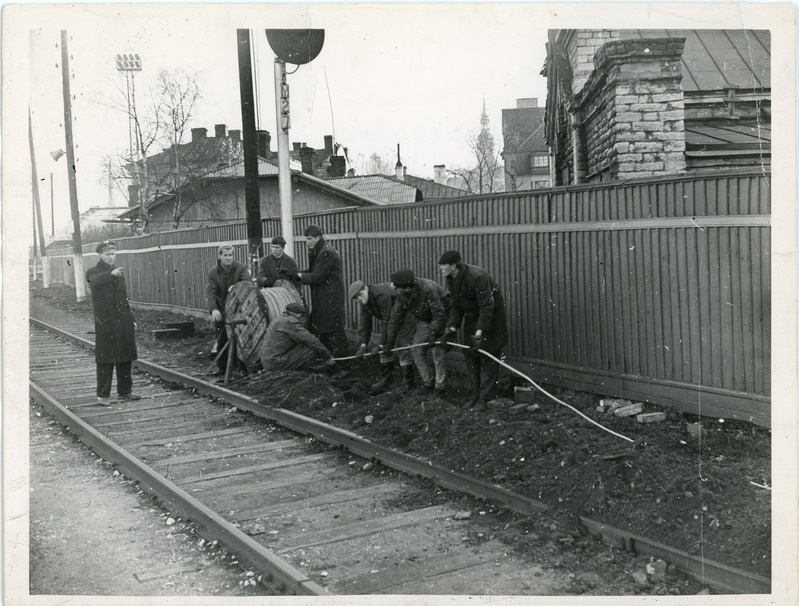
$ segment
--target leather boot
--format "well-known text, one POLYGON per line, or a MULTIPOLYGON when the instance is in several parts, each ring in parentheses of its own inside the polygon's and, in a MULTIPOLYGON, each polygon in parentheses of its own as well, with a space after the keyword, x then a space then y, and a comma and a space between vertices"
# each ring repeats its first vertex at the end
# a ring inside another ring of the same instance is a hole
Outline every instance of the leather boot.
POLYGON ((370 394, 374 396, 384 392, 390 387, 393 382, 393 370, 394 364, 390 363, 385 364, 381 364, 380 372, 381 374, 381 379, 379 380, 370 387, 370 394))
POLYGON ((401 366, 403 382, 407 390, 413 389, 415 384, 414 375, 414 369, 413 365, 401 366))

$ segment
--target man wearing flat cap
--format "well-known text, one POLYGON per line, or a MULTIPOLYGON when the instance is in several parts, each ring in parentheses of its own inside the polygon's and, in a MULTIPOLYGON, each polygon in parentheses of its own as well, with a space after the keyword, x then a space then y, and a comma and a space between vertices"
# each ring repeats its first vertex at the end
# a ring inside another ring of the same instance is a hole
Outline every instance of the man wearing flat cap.
POLYGON ((321 371, 333 366, 332 356, 329 350, 313 335, 304 327, 306 311, 303 305, 292 301, 285 308, 280 317, 270 323, 267 329, 262 346, 262 350, 267 353, 261 360, 264 370, 268 371, 285 370, 300 370, 321 371))
MULTIPOLYGON (((388 334, 384 348, 387 352, 394 348, 407 316, 413 316, 415 323, 412 344, 432 343, 444 332, 446 317, 446 298, 439 284, 431 280, 416 277, 411 269, 401 269, 391 274, 391 282, 397 292, 389 323, 388 334)), ((443 349, 437 346, 426 348, 418 347, 411 349, 411 355, 421 376, 424 387, 428 392, 441 392, 445 389, 446 371, 443 349)))
POLYGON ((286 280, 294 287, 298 294, 302 293, 301 289, 302 283, 298 276, 299 271, 296 261, 290 256, 285 253, 286 240, 281 236, 277 236, 270 241, 270 253, 259 260, 259 266, 257 278, 257 286, 260 288, 275 286, 278 280, 286 280))
POLYGON ((461 255, 457 250, 448 250, 441 255, 438 261, 441 274, 446 280, 451 299, 444 341, 451 339, 463 321, 465 337, 470 348, 466 358, 472 390, 471 398, 466 406, 485 411, 487 402, 494 397, 499 377, 499 367, 497 363, 478 352, 482 349, 500 359, 503 346, 507 345, 508 336, 503 296, 493 278, 482 268, 463 263, 461 255), (485 370, 486 380, 481 385, 481 370, 485 370))
POLYGON ((117 401, 126 401, 137 400, 141 397, 132 393, 131 362, 137 359, 137 351, 135 341, 135 321, 129 306, 123 269, 115 265, 117 247, 113 241, 104 241, 95 248, 100 258, 96 266, 87 270, 86 279, 90 287, 95 323, 95 357, 97 369, 97 404, 108 406, 117 401), (114 369, 117 377, 117 397, 113 400, 110 395, 114 369))
MULTIPOLYGON (((382 334, 379 345, 384 347, 388 336, 388 324, 396 297, 396 293, 390 282, 366 286, 363 281, 358 280, 349 285, 348 298, 359 303, 360 309, 358 334, 360 346, 355 356, 362 357, 366 354, 371 337, 374 321, 382 323, 382 334)), ((384 349, 380 354, 381 379, 370 387, 370 394, 377 395, 387 390, 393 383, 395 362, 398 356, 402 376, 406 377, 406 383, 412 383, 413 373, 413 360, 409 350, 401 350, 396 357, 384 349)), ((395 342, 399 347, 411 344, 415 332, 416 320, 411 314, 406 314, 406 319, 401 327, 395 342)))

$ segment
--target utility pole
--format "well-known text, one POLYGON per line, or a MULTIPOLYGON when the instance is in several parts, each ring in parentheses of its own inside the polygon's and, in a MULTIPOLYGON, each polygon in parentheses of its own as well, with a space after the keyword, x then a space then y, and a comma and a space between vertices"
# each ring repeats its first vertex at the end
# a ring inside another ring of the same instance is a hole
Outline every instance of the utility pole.
MULTIPOLYGON (((42 270, 42 277, 44 289, 49 287, 49 267, 47 261, 42 220, 41 211, 36 163, 35 159, 31 112, 29 107, 29 140, 31 159, 31 166, 32 188, 34 211, 36 222, 34 225, 34 249, 36 242, 36 230, 38 226, 39 245, 36 260, 41 264, 42 270)), ((36 276, 36 272, 34 270, 34 280, 36 276)))
POLYGON ((258 261, 261 255, 263 232, 260 210, 260 202, 258 160, 258 147, 255 129, 255 109, 254 104, 249 29, 237 29, 238 57, 242 119, 245 184, 245 199, 249 265, 253 276, 257 276, 258 266, 258 261))
POLYGON ((82 302, 85 298, 85 282, 80 225, 77 191, 75 159, 73 143, 72 122, 71 99, 69 75, 69 58, 67 44, 67 30, 61 30, 62 79, 63 85, 64 120, 70 202, 73 225, 73 263, 75 282, 76 296, 77 302, 82 302))

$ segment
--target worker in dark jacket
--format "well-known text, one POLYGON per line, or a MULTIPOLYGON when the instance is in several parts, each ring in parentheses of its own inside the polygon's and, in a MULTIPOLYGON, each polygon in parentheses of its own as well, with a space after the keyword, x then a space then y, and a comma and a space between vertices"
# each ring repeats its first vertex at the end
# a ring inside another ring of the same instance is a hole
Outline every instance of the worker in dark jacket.
POLYGON ((265 371, 288 370, 324 370, 333 364, 330 352, 321 342, 304 327, 306 311, 303 305, 299 303, 293 302, 287 305, 281 316, 269 324, 265 335, 263 349, 269 353, 261 360, 265 371))
POLYGON ((90 287, 95 321, 95 357, 97 369, 97 404, 108 406, 117 400, 124 401, 137 400, 141 397, 132 393, 131 362, 137 359, 137 351, 135 341, 135 321, 129 306, 123 269, 115 266, 116 244, 111 241, 104 241, 95 248, 100 259, 96 266, 87 270, 86 279, 90 287), (114 368, 117 376, 117 399, 112 400, 110 395, 114 368))
POLYGON ((345 294, 339 253, 324 239, 322 230, 318 226, 309 225, 304 232, 309 250, 309 269, 298 274, 299 278, 303 284, 310 285, 311 295, 310 330, 336 357, 346 356, 348 349, 347 339, 344 332, 345 320, 345 294))
MULTIPOLYGON (((217 265, 209 271, 206 287, 206 296, 207 306, 215 325, 217 338, 215 351, 221 351, 228 341, 228 332, 225 323, 225 307, 229 291, 234 284, 243 281, 251 281, 250 273, 244 265, 234 260, 234 249, 232 245, 221 245, 218 250, 218 258, 217 265)), ((213 374, 221 375, 225 373, 226 363, 226 356, 219 356, 217 360, 218 370, 213 374)))
POLYGON ((479 410, 485 410, 487 401, 494 397, 499 376, 499 367, 497 363, 479 353, 480 348, 499 359, 503 347, 507 344, 508 336, 503 296, 493 278, 482 268, 465 264, 459 252, 453 249, 443 253, 439 260, 439 270, 446 280, 451 299, 445 340, 452 339, 463 320, 465 337, 470 348, 466 356, 472 388, 472 395, 467 405, 479 410), (481 391, 481 369, 485 369, 486 380, 481 391))
POLYGON ((270 253, 259 260, 259 268, 257 278, 257 285, 259 288, 272 287, 280 280, 287 280, 295 289, 299 295, 302 291, 302 284, 298 276, 299 272, 296 261, 290 256, 285 253, 286 240, 281 236, 277 236, 271 240, 270 247, 270 253))
MULTIPOLYGON (((412 270, 402 269, 391 274, 391 281, 397 292, 397 296, 391 315, 385 347, 388 351, 394 348, 401 329, 408 316, 413 316, 415 323, 412 344, 432 343, 442 335, 445 329, 446 315, 443 291, 437 283, 423 278, 416 278, 412 270)), ((421 376, 424 387, 429 391, 443 392, 445 388, 446 374, 444 350, 438 346, 422 348, 418 347, 411 349, 411 355, 421 376)), ((408 383, 413 381, 406 376, 408 383)))
MULTIPOLYGON (((360 304, 359 327, 359 346, 356 356, 362 357, 366 354, 371 337, 374 321, 382 323, 382 334, 379 344, 384 347, 388 336, 388 324, 396 297, 396 293, 391 284, 387 283, 366 286, 363 281, 358 280, 349 285, 348 298, 356 301, 360 304)), ((377 395, 387 390, 393 382, 395 361, 399 358, 401 372, 405 375, 412 374, 413 359, 409 350, 401 350, 396 356, 384 349, 380 354, 381 379, 370 387, 371 395, 377 395)), ((411 314, 407 314, 406 319, 400 330, 395 343, 399 347, 411 344, 415 330, 416 320, 411 314)))

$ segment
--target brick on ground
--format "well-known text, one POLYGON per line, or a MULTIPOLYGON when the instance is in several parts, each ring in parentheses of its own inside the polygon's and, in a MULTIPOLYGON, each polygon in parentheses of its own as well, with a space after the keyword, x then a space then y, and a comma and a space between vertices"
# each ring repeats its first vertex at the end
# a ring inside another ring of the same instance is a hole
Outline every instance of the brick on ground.
POLYGON ((637 415, 636 420, 640 423, 648 423, 664 421, 667 415, 663 412, 654 412, 650 413, 641 414, 637 415))
POLYGON ((620 408, 634 404, 631 400, 617 399, 602 399, 599 404, 599 408, 609 414, 620 408))
POLYGON ((643 412, 643 403, 634 403, 632 404, 615 409, 614 414, 619 417, 626 417, 636 415, 643 412))
POLYGON ((516 386, 514 389, 514 400, 521 403, 532 404, 536 403, 536 395, 538 390, 533 387, 516 386))

